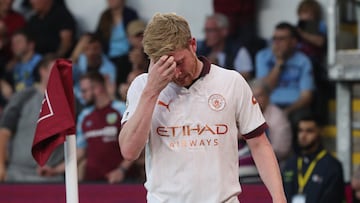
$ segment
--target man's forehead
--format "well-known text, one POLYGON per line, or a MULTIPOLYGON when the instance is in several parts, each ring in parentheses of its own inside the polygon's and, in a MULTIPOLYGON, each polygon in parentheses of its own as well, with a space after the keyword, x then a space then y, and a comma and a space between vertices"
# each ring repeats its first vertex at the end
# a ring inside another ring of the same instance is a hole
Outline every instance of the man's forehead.
POLYGON ((290 30, 286 29, 275 29, 274 34, 290 34, 290 30))
POLYGON ((317 125, 315 121, 307 120, 301 120, 299 123, 300 126, 303 126, 316 127, 317 125))
POLYGON ((176 51, 175 51, 171 53, 169 53, 169 56, 173 56, 175 61, 179 61, 183 59, 184 58, 185 58, 186 51, 189 49, 181 49, 176 51))

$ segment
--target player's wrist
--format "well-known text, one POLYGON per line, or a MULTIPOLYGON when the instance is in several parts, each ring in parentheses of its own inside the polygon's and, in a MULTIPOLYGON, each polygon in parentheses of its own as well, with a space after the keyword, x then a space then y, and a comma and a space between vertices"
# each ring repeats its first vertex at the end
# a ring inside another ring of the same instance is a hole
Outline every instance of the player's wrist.
POLYGON ((161 91, 159 91, 154 88, 149 87, 145 87, 143 93, 144 96, 151 98, 155 98, 157 99, 160 94, 161 91))

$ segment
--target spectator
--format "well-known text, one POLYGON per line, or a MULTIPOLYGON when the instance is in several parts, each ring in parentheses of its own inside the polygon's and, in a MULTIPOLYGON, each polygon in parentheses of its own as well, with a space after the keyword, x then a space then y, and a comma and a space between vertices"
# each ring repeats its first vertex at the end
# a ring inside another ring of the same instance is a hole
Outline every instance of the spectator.
POLYGON ((34 39, 30 35, 23 31, 18 31, 13 35, 12 40, 12 50, 14 57, 14 59, 9 66, 9 70, 12 74, 14 82, 15 91, 19 91, 25 89, 23 88, 29 87, 33 85, 35 81, 35 70, 42 58, 42 56, 35 52, 35 43, 34 39))
POLYGON ((128 54, 130 46, 127 36, 126 32, 129 22, 133 20, 138 18, 136 11, 130 8, 125 5, 125 0, 108 0, 108 7, 102 14, 99 21, 96 32, 100 36, 104 52, 116 65, 118 69, 117 72, 117 84, 126 81, 127 74, 131 71, 128 58, 128 54))
POLYGON ((107 56, 103 53, 100 40, 95 34, 86 34, 81 37, 78 43, 73 52, 71 58, 74 63, 73 66, 75 92, 75 96, 80 100, 83 105, 84 101, 82 100, 78 82, 81 75, 85 74, 87 72, 99 72, 105 77, 106 81, 107 88, 110 94, 114 96, 115 94, 116 70, 115 65, 109 60, 107 56))
POLYGON ((30 0, 30 2, 34 11, 34 14, 29 20, 25 27, 26 31, 34 37, 36 46, 35 51, 41 54, 51 53, 55 53, 59 57, 66 57, 70 55, 73 45, 75 37, 75 31, 76 27, 74 18, 68 9, 63 5, 56 3, 55 0, 30 0))
POLYGON ((143 44, 142 43, 143 35, 146 25, 142 20, 134 20, 129 23, 128 29, 127 27, 127 32, 131 46, 131 49, 129 55, 129 59, 131 63, 131 68, 132 66, 130 73, 128 74, 126 82, 123 82, 118 85, 118 92, 119 100, 124 102, 126 101, 126 97, 127 91, 134 78, 142 73, 147 72, 147 69, 149 64, 149 60, 147 56, 144 52, 143 44))
POLYGON ((206 56, 210 59, 211 62, 219 65, 228 69, 234 69, 240 73, 246 79, 250 79, 253 68, 251 58, 246 48, 241 46, 240 44, 237 44, 229 38, 229 24, 227 18, 222 14, 214 14, 207 17, 205 24, 205 39, 203 43, 199 43, 199 47, 198 54, 206 56))
POLYGON ((251 57, 253 64, 255 60, 255 56, 258 51, 266 46, 266 41, 259 37, 256 24, 257 20, 256 18, 258 11, 258 1, 240 0, 213 0, 214 12, 224 14, 229 20, 229 34, 230 38, 238 41, 234 43, 241 43, 245 47, 246 47, 251 57))
POLYGON ((14 0, 0 0, 0 68, 0 75, 4 74, 4 69, 5 65, 11 57, 10 44, 9 42, 14 32, 22 28, 25 24, 25 20, 22 15, 16 12, 12 9, 13 1, 14 0))
MULTIPOLYGON (((22 14, 27 19, 29 19, 33 13, 32 9, 31 0, 15 0, 14 5, 14 9, 22 14)), ((56 0, 55 3, 60 5, 63 6, 65 5, 65 0, 56 0)))
POLYGON ((25 20, 23 16, 12 9, 13 1, 14 0, 0 0, 0 22, 4 25, 4 29, 1 30, 6 32, 7 37, 5 38, 10 39, 13 33, 18 30, 22 28, 25 24, 25 20))
POLYGON ((298 121, 298 137, 297 141, 300 147, 300 153, 298 153, 288 160, 283 171, 283 179, 285 191, 288 201, 296 202, 319 203, 342 203, 344 199, 344 183, 342 167, 341 163, 323 148, 321 141, 320 128, 317 118, 311 115, 305 115, 298 121))
POLYGON ((40 77, 40 81, 39 85, 28 88, 15 94, 11 99, 5 109, 0 124, 0 181, 15 182, 46 182, 63 181, 63 173, 58 170, 58 164, 62 163, 64 157, 63 147, 60 147, 55 150, 46 165, 42 167, 38 166, 30 153, 40 109, 44 98, 44 94, 49 76, 52 64, 55 59, 55 56, 45 56, 41 62, 38 69, 40 77))
POLYGON ((131 50, 130 48, 129 56, 129 60, 131 64, 131 71, 135 70, 139 70, 143 72, 147 72, 147 69, 149 64, 149 60, 147 56, 144 52, 144 49, 142 43, 143 35, 144 29, 145 31, 146 24, 144 21, 140 20, 134 20, 129 23, 129 24, 127 28, 127 35, 129 39, 131 50))
MULTIPOLYGON (((266 134, 269 139, 279 163, 280 167, 283 167, 285 162, 292 152, 292 134, 290 122, 286 116, 280 108, 270 103, 270 95, 271 91, 269 87, 268 87, 262 79, 258 79, 250 82, 250 86, 256 99, 260 106, 260 108, 269 127, 266 134)), ((248 148, 244 139, 239 139, 239 161, 241 166, 239 169, 239 176, 242 181, 249 181, 253 179, 257 181, 260 179, 256 178, 258 174, 256 167, 251 155, 249 148, 248 148)))
POLYGON ((292 135, 291 126, 289 121, 287 117, 281 109, 275 105, 270 103, 270 96, 271 92, 270 88, 266 85, 264 81, 259 79, 254 81, 250 82, 250 86, 252 89, 254 96, 259 104, 262 112, 267 123, 269 127, 268 131, 266 133, 274 150, 276 156, 281 166, 282 166, 284 161, 291 155, 292 151, 292 135))
POLYGON ((83 109, 92 105, 93 105, 93 94, 92 90, 90 77, 90 73, 86 73, 86 74, 81 75, 79 81, 79 86, 81 94, 81 102, 79 99, 75 98, 76 100, 75 104, 76 106, 75 111, 76 109, 76 118, 77 118, 79 114, 83 109))
POLYGON ((145 73, 142 70, 136 69, 130 72, 127 78, 127 82, 125 83, 121 83, 118 88, 119 100, 125 102, 126 102, 128 88, 129 88, 132 82, 137 76, 143 74, 141 73, 145 73))
POLYGON ((314 68, 320 68, 319 65, 324 66, 324 60, 326 44, 326 36, 327 34, 325 22, 322 20, 321 7, 319 3, 315 0, 302 0, 299 4, 297 9, 298 21, 297 29, 300 36, 300 50, 304 52, 311 60, 316 66, 314 68))
POLYGON ((120 131, 122 114, 120 110, 122 108, 122 104, 112 99, 106 89, 106 85, 104 77, 98 73, 94 72, 89 74, 93 90, 94 100, 94 106, 87 108, 80 113, 77 125, 77 155, 79 160, 86 158, 84 181, 106 181, 110 183, 122 182, 126 179, 128 170, 131 166, 132 163, 124 160, 120 154, 120 149, 117 140, 117 136, 120 131))
POLYGON ((283 109, 285 113, 290 119, 293 128, 296 123, 297 118, 305 111, 309 111, 313 96, 314 85, 312 69, 311 63, 308 57, 296 49, 297 41, 297 31, 292 25, 282 22, 277 25, 274 32, 272 47, 261 50, 256 57, 256 78, 263 78, 272 91, 270 98, 270 102, 278 106, 283 109))
POLYGON ((256 34, 256 27, 254 22, 256 22, 257 5, 257 1, 239 0, 213 0, 213 5, 215 13, 221 13, 225 15, 229 20, 229 31, 230 35, 237 37, 239 36, 244 39, 244 38, 248 38, 252 35, 256 34))
POLYGON ((313 65, 314 79, 316 86, 316 95, 318 95, 313 102, 313 110, 323 115, 323 119, 327 119, 328 111, 327 105, 323 105, 330 99, 335 96, 335 89, 334 84, 329 81, 327 74, 326 61, 325 63, 326 49, 327 43, 326 38, 327 34, 325 22, 322 20, 322 16, 321 7, 317 0, 303 0, 299 3, 297 11, 298 19, 298 24, 297 28, 300 36, 299 49, 305 53, 310 59, 313 65))
POLYGON ((25 20, 22 15, 16 12, 12 8, 13 0, 0 0, 0 116, 3 109, 7 103, 9 99, 13 93, 13 89, 11 85, 12 81, 12 74, 6 71, 6 65, 12 57, 10 42, 14 32, 22 28, 25 24, 25 20))

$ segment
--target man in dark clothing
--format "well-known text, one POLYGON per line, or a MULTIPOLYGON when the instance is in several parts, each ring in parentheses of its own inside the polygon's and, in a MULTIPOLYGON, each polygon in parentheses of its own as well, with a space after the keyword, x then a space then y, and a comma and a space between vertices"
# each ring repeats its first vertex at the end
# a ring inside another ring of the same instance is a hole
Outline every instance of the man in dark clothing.
POLYGON ((341 203, 344 198, 344 187, 343 172, 341 163, 328 152, 323 147, 321 143, 320 127, 316 118, 311 115, 305 115, 298 121, 298 135, 297 139, 300 150, 300 152, 288 160, 282 173, 285 192, 287 197, 288 202, 293 203, 341 203))
POLYGON ((75 37, 76 24, 74 19, 70 12, 64 5, 60 5, 53 0, 46 0, 36 1, 32 0, 31 3, 33 9, 35 13, 29 20, 25 27, 26 31, 30 33, 34 37, 36 44, 35 48, 37 52, 41 54, 50 53, 54 53, 61 57, 68 57, 71 51, 75 37))

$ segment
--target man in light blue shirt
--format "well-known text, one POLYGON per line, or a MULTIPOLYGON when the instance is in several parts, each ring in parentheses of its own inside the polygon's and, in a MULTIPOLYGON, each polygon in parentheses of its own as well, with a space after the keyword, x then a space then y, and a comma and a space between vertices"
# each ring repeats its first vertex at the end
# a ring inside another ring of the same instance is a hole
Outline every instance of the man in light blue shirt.
MULTIPOLYGON (((297 49, 297 30, 291 25, 287 23, 279 23, 276 27, 273 36, 273 41, 272 46, 259 51, 256 56, 256 77, 264 80, 271 90, 270 102, 280 107, 288 117, 289 120, 292 127, 293 135, 296 135, 296 124, 299 118, 301 118, 304 113, 310 112, 313 101, 313 92, 315 88, 312 65, 310 60, 307 56, 297 49)), ((296 152, 298 149, 298 145, 294 140, 292 144, 296 152)))
POLYGON ((272 90, 271 97, 270 96, 271 102, 281 107, 288 115, 300 110, 308 109, 312 101, 312 93, 315 88, 314 82, 312 65, 308 57, 304 54, 296 49, 297 43, 297 36, 296 29, 288 23, 281 23, 276 26, 274 33, 272 47, 266 48, 260 51, 256 57, 256 78, 264 78, 267 83, 272 90))
POLYGON ((27 33, 23 31, 17 31, 13 36, 11 40, 11 49, 14 55, 15 63, 11 67, 14 83, 15 90, 18 91, 25 89, 26 87, 30 87, 34 84, 35 80, 35 75, 34 73, 36 68, 42 57, 41 55, 35 52, 35 43, 31 36, 27 33))

